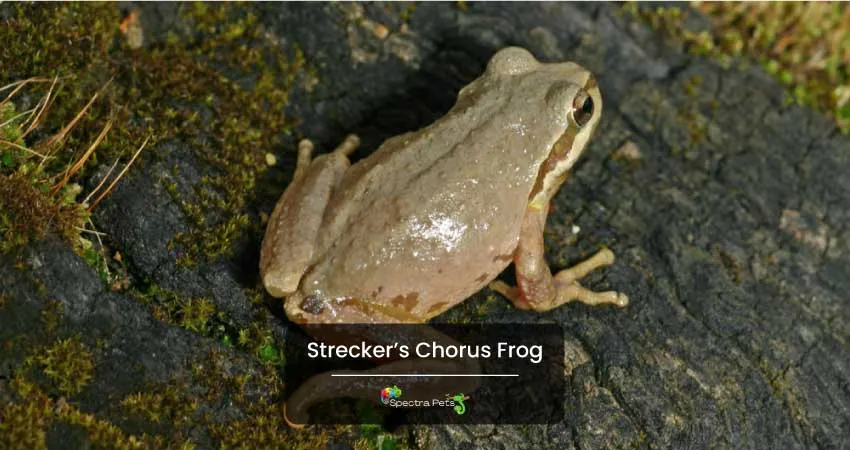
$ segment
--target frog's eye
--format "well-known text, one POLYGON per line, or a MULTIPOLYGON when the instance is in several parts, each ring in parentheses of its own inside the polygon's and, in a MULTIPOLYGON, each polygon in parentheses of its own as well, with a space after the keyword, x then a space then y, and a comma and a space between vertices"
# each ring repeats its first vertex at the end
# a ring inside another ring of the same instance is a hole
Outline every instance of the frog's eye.
POLYGON ((574 120, 579 127, 582 127, 588 123, 593 116, 594 108, 594 103, 592 97, 585 92, 582 91, 574 98, 572 115, 574 120))

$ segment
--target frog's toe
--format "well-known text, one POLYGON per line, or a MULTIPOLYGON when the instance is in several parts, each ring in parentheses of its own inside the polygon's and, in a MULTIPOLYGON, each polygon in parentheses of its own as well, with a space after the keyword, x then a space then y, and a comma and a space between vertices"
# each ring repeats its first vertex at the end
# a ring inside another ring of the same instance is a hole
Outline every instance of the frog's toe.
POLYGON ((616 300, 612 303, 619 307, 624 307, 628 305, 630 301, 629 297, 625 294, 620 292, 616 292, 616 300))
POLYGON ((341 153, 348 157, 351 154, 359 147, 360 143, 360 139, 357 135, 353 134, 349 134, 345 139, 334 151, 336 153, 341 153))

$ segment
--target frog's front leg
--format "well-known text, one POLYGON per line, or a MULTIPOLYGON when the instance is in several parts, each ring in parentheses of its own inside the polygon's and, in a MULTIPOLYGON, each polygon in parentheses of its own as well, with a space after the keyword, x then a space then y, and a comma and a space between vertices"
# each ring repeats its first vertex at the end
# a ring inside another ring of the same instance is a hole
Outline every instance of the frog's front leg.
POLYGON ((540 209, 530 206, 526 212, 521 229, 519 242, 514 254, 514 261, 518 286, 512 287, 498 280, 490 284, 490 288, 506 296, 517 308, 546 311, 575 300, 591 305, 612 304, 623 307, 628 304, 628 297, 624 294, 615 291, 595 292, 581 286, 578 281, 597 268, 612 264, 615 258, 613 252, 607 249, 603 249, 590 258, 570 268, 561 271, 553 276, 544 258, 544 241, 543 234, 547 213, 547 209, 540 209))
POLYGON ((275 297, 285 297, 295 292, 313 257, 318 233, 321 226, 325 209, 337 185, 350 164, 348 157, 359 145, 359 137, 350 134, 334 152, 312 159, 313 144, 307 139, 300 141, 297 164, 293 179, 277 203, 268 223, 260 257, 260 273, 264 284, 268 292, 275 297))

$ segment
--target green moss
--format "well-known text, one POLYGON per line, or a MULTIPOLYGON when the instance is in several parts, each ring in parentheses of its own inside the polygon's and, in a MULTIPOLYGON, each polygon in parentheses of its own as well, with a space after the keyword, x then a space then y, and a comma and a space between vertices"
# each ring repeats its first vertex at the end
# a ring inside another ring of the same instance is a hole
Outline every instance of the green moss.
POLYGON ((45 302, 45 306, 41 313, 41 318, 44 329, 44 333, 47 335, 53 335, 57 331, 64 316, 64 304, 55 300, 49 300, 45 302))
MULTIPOLYGON (((20 143, 23 133, 20 127, 26 118, 26 114, 18 112, 14 103, 10 101, 4 104, 0 104, 0 134, 0 139, 15 143, 20 143)), ((4 151, 0 160, 0 164, 6 167, 12 167, 15 163, 15 159, 12 152, 4 151)))
POLYGON ((143 416, 148 420, 155 423, 167 423, 177 427, 182 426, 190 420, 199 405, 197 401, 186 394, 187 386, 180 386, 176 384, 171 384, 161 389, 142 392, 130 395, 121 401, 121 405, 129 412, 143 416))
POLYGON ((382 427, 378 425, 368 424, 359 425, 360 431, 360 437, 355 444, 355 449, 382 450, 392 450, 409 447, 405 443, 397 439, 394 435, 384 432, 382 427))
POLYGON ((85 73, 102 63, 101 58, 111 46, 113 36, 117 33, 120 14, 115 5, 104 3, 96 3, 85 5, 67 3, 54 5, 50 7, 34 7, 24 4, 14 4, 15 15, 4 20, 4 25, 0 30, 0 41, 5 42, 0 51, 0 61, 15 62, 9 65, 4 65, 5 76, 22 77, 53 74, 65 77, 74 77, 81 73, 85 73), (69 46, 69 42, 78 44, 69 46))
MULTIPOLYGON (((0 417, 4 418, 0 422, 0 448, 15 448, 42 449, 46 448, 46 436, 45 427, 53 418, 52 403, 48 397, 40 393, 33 392, 36 388, 28 383, 25 384, 24 401, 19 403, 15 403, 7 401, 0 401, 0 417)), ((19 387, 22 383, 17 379, 15 385, 19 387)))
POLYGON ((218 311, 210 300, 202 297, 190 298, 156 285, 150 285, 143 291, 137 290, 131 291, 138 301, 150 307, 154 316, 165 323, 176 324, 191 331, 208 336, 216 336, 222 332, 226 333, 226 325, 228 321, 224 312, 218 311))
POLYGON ((57 342, 45 351, 43 355, 39 355, 36 359, 43 373, 53 381, 60 392, 65 395, 73 395, 80 392, 91 380, 94 367, 93 356, 83 344, 76 338, 68 338, 57 342))
POLYGON ((296 47, 288 54, 264 49, 264 38, 256 25, 257 18, 250 13, 242 14, 227 5, 209 5, 196 3, 183 10, 182 16, 205 35, 202 40, 179 43, 154 53, 149 65, 159 73, 148 73, 166 88, 138 98, 155 105, 178 99, 208 107, 212 114, 205 127, 197 123, 197 111, 169 109, 157 115, 173 118, 174 122, 167 126, 188 143, 199 158, 213 169, 211 175, 203 177, 199 186, 195 186, 191 198, 179 194, 174 181, 165 182, 165 187, 189 219, 190 229, 173 237, 169 247, 180 250, 179 263, 187 265, 231 255, 234 244, 248 232, 259 232, 258 225, 249 220, 246 207, 255 194, 258 177, 266 170, 265 152, 280 145, 282 137, 291 132, 293 122, 283 113, 283 107, 288 104, 289 92, 295 85, 306 64, 303 54, 296 47), (248 90, 221 75, 221 70, 241 74, 254 79, 254 86, 248 90), (216 137, 211 140, 203 130, 214 130, 216 137))
POLYGON ((402 22, 407 23, 412 19, 413 14, 417 8, 417 4, 414 2, 408 2, 405 6, 403 10, 401 11, 399 16, 402 22))
POLYGON ((103 247, 97 247, 90 241, 86 239, 80 238, 80 240, 82 250, 79 252, 87 264, 91 267, 95 269, 100 279, 105 283, 109 283, 111 278, 106 262, 102 253, 103 247))
POLYGON ((15 401, 0 400, 0 415, 4 420, 0 421, 0 448, 15 448, 42 449, 46 448, 46 429, 54 423, 64 423, 84 429, 92 447, 98 449, 139 449, 152 448, 145 441, 145 439, 126 434, 114 425, 83 412, 70 405, 62 398, 54 400, 42 392, 38 386, 19 374, 12 379, 10 385, 11 391, 16 397, 15 401))

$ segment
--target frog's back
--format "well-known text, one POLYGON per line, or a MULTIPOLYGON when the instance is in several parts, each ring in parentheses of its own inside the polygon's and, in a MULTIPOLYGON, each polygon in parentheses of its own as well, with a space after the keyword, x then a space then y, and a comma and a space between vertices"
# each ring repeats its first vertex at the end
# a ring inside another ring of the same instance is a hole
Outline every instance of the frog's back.
POLYGON ((534 90, 479 88, 460 99, 450 113, 427 128, 390 139, 377 151, 348 170, 328 207, 320 236, 315 263, 303 286, 306 294, 313 288, 332 298, 352 298, 396 305, 417 316, 430 317, 437 305, 453 304, 472 294, 494 278, 509 264, 517 243, 521 221, 544 154, 534 150, 548 144, 544 133, 536 133, 535 115, 522 113, 540 102, 545 91, 533 96, 534 90))

